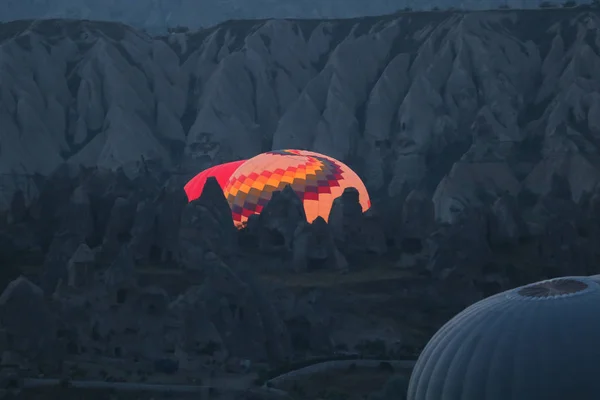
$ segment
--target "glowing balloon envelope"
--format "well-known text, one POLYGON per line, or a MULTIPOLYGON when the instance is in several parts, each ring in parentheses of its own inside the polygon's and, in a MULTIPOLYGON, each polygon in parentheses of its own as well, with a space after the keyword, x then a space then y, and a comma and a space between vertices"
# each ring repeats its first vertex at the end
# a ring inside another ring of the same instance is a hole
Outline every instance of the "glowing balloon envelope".
POLYGON ((200 172, 185 185, 184 189, 190 202, 200 197, 207 179, 212 176, 215 177, 220 186, 223 188, 237 168, 245 162, 245 160, 231 162, 217 165, 200 172))
POLYGON ((427 344, 414 367, 408 390, 408 400, 512 400, 537 399, 554 400, 565 399, 594 400, 600 398, 600 347, 598 343, 600 336, 600 284, 586 277, 563 277, 535 283, 492 296, 465 309, 442 327, 427 344))
POLYGON ((333 200, 341 195, 346 188, 353 187, 358 190, 360 203, 364 212, 370 208, 370 199, 364 184, 357 174, 346 165, 341 162, 323 154, 301 150, 279 150, 264 153, 250 159, 239 166, 232 175, 224 187, 224 193, 231 207, 234 223, 239 227, 243 226, 250 215, 260 213, 272 196, 273 192, 282 190, 286 185, 290 185, 303 202, 308 221, 311 222, 319 216, 327 221, 333 200))

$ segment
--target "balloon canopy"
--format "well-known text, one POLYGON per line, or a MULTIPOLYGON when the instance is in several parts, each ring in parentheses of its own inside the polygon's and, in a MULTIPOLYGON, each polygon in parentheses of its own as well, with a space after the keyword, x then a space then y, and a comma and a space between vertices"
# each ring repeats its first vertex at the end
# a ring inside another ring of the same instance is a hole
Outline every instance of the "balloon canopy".
POLYGON ((593 280, 583 277, 565 277, 539 282, 498 294, 476 303, 457 315, 437 332, 423 350, 413 370, 408 390, 408 400, 479 400, 566 399, 593 400, 599 398, 598 380, 600 375, 600 347, 597 342, 600 335, 600 285, 593 280))
POLYGON ((369 196, 364 184, 355 172, 341 162, 323 154, 301 150, 278 150, 264 153, 250 159, 218 165, 201 172, 186 184, 185 189, 189 202, 199 197, 208 177, 214 176, 222 187, 231 208, 234 222, 237 227, 243 227, 251 214, 259 214, 271 198, 274 191, 282 191, 289 184, 303 202, 307 218, 310 223, 319 216, 327 221, 334 199, 340 196, 346 188, 353 187, 358 190, 361 207, 365 211, 371 207, 369 196))
POLYGON ((272 196, 273 192, 282 190, 289 184, 303 202, 307 219, 310 223, 319 216, 327 221, 333 200, 341 195, 346 188, 353 187, 358 190, 360 203, 364 212, 370 207, 370 199, 364 184, 357 174, 346 165, 341 162, 323 154, 301 150, 278 150, 264 153, 250 159, 241 165, 232 175, 224 188, 225 195, 231 207, 234 221, 237 226, 243 226, 250 215, 261 212, 272 196))
POLYGON ((202 193, 203 189, 208 177, 215 177, 220 186, 223 188, 235 170, 247 160, 241 160, 217 165, 200 172, 185 185, 184 189, 190 202, 199 198, 202 193))

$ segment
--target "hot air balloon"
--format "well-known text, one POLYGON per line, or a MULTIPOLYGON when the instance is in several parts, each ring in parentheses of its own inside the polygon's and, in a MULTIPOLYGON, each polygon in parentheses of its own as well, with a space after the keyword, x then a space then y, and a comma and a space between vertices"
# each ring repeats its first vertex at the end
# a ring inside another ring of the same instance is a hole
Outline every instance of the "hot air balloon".
POLYGON ((408 388, 408 400, 561 400, 566 399, 595 400, 600 398, 599 378, 600 370, 600 285, 595 281, 586 277, 562 277, 535 283, 501 293, 480 301, 461 312, 440 329, 425 347, 414 368, 408 388))
POLYGON ((238 227, 242 227, 250 215, 260 213, 272 196, 273 192, 282 190, 286 185, 290 185, 303 202, 308 221, 311 222, 319 216, 327 221, 333 200, 341 195, 346 188, 353 187, 358 190, 360 203, 364 212, 371 207, 368 193, 363 183, 356 173, 343 163, 328 156, 313 152, 301 150, 279 150, 264 153, 250 159, 239 166, 232 175, 224 187, 224 192, 232 210, 234 222, 238 227))
POLYGON ((200 197, 207 179, 209 177, 214 176, 221 187, 224 187, 235 170, 247 160, 241 160, 217 165, 202 171, 189 181, 184 187, 187 197, 190 202, 200 197))

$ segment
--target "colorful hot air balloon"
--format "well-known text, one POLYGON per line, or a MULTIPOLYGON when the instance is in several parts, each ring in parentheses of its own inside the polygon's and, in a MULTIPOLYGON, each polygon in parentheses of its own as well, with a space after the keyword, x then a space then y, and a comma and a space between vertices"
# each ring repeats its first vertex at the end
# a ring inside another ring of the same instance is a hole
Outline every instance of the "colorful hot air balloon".
POLYGON ((193 178, 185 185, 184 189, 190 202, 200 197, 207 179, 207 178, 212 176, 215 177, 220 186, 224 187, 235 170, 247 160, 241 160, 232 162, 216 165, 201 172, 193 178))
POLYGON ((318 153, 300 150, 278 150, 264 153, 250 159, 237 168, 224 187, 224 193, 231 207, 235 225, 239 227, 244 225, 250 215, 260 213, 275 191, 281 191, 286 185, 290 185, 303 202, 308 221, 311 222, 319 216, 327 221, 333 200, 341 195, 346 188, 353 187, 359 191, 359 200, 364 211, 370 208, 370 201, 368 193, 363 183, 356 173, 343 163, 332 158, 318 153))
POLYGON ((600 376, 600 347, 597 342, 600 337, 600 285, 592 279, 584 277, 562 277, 535 283, 497 294, 472 305, 447 322, 432 338, 421 353, 411 376, 408 391, 408 400, 531 400, 535 399, 556 400, 568 399, 593 400, 600 398, 598 380, 600 376))

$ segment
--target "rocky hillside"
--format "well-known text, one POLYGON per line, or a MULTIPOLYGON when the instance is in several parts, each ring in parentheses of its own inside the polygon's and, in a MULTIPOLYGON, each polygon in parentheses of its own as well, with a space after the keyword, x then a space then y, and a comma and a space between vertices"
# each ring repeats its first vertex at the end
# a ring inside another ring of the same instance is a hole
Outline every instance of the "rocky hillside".
POLYGON ((600 15, 592 10, 549 10, 524 11, 408 13, 360 20, 230 22, 208 30, 154 38, 121 24, 70 21, 16 22, 0 25, 0 203, 7 212, 0 213, 0 346, 23 358, 19 363, 2 358, 4 364, 29 366, 31 376, 67 376, 71 379, 193 383, 211 382, 219 388, 248 388, 256 375, 278 373, 291 362, 345 356, 400 359, 415 358, 436 329, 468 304, 509 288, 556 276, 600 274, 600 192, 598 162, 600 138, 600 15), (252 156, 264 150, 286 147, 313 149, 347 161, 365 179, 373 199, 373 209, 362 214, 357 191, 349 189, 334 202, 328 223, 321 218, 308 225, 300 200, 289 187, 277 194, 243 231, 234 229, 230 208, 216 179, 209 180, 200 198, 189 204, 182 187, 186 177, 211 163, 252 156))
MULTIPOLYGON (((545 0, 372 0, 368 1, 358 0, 156 0, 130 0, 126 2, 111 0, 7 0, 0 3, 0 17, 2 21, 8 21, 24 19, 59 18, 84 19, 120 22, 155 32, 164 31, 169 27, 189 27, 194 29, 211 26, 227 20, 266 18, 348 18, 389 14, 408 7, 414 10, 449 9, 477 10, 494 9, 501 7, 509 7, 517 9, 536 8, 545 0)), ((577 4, 590 3, 590 0, 577 0, 577 4)), ((564 1, 551 2, 561 7, 564 1)))
POLYGON ((599 182, 598 147, 600 136, 600 13, 574 9, 526 11, 403 13, 394 16, 330 21, 302 21, 280 20, 228 22, 211 29, 154 38, 121 24, 63 20, 13 22, 0 25, 0 143, 1 205, 6 208, 17 188, 24 189, 27 202, 36 196, 38 175, 48 175, 62 163, 111 168, 123 166, 132 173, 141 163, 156 160, 169 167, 191 173, 212 162, 248 157, 273 148, 297 147, 323 152, 349 162, 364 178, 376 198, 378 193, 395 202, 416 188, 433 197, 437 220, 449 221, 464 207, 490 201, 505 193, 531 195, 548 193, 554 176, 567 178, 575 202, 599 182))

